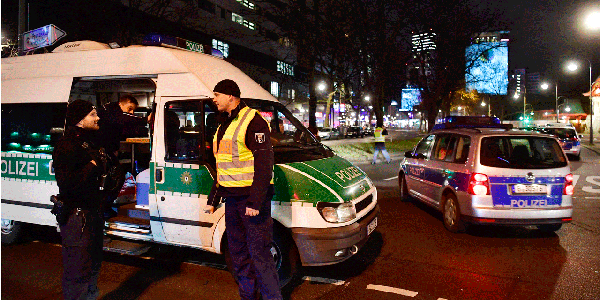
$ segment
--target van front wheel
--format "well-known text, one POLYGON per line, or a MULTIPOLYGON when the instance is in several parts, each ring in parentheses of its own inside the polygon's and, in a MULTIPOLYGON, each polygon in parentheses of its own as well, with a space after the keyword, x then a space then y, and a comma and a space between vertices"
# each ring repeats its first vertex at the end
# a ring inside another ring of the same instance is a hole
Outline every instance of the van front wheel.
MULTIPOLYGON (((279 284, 281 288, 290 283, 297 273, 300 265, 300 259, 298 251, 292 238, 288 231, 283 226, 276 223, 273 227, 273 240, 271 244, 270 251, 272 255, 279 278, 279 284)), ((229 272, 233 275, 235 280, 236 280, 231 257, 229 253, 228 244, 226 239, 226 235, 224 235, 222 249, 229 272)))
POLYGON ((1 240, 2 244, 6 245, 11 244, 17 242, 21 234, 22 225, 21 222, 16 221, 8 219, 1 219, 1 233, 2 235, 1 240))
POLYGON ((286 228, 276 222, 273 227, 273 242, 271 246, 271 250, 279 278, 279 284, 281 288, 290 283, 297 273, 300 266, 300 259, 298 251, 294 241, 289 232, 286 228))

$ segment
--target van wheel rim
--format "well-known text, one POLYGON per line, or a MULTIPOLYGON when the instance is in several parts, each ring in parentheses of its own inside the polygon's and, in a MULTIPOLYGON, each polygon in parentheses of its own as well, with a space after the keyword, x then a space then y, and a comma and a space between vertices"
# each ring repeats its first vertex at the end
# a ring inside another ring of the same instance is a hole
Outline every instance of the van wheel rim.
POLYGON ((2 234, 10 234, 13 230, 14 226, 14 222, 13 220, 5 219, 1 219, 1 230, 2 234))
POLYGON ((448 199, 445 204, 444 215, 447 224, 451 226, 455 225, 456 212, 456 208, 453 200, 452 199, 448 199))
POLYGON ((273 257, 274 263, 275 261, 276 270, 279 270, 281 266, 282 262, 282 258, 281 251, 277 245, 278 244, 272 243, 271 244, 270 251, 273 257))

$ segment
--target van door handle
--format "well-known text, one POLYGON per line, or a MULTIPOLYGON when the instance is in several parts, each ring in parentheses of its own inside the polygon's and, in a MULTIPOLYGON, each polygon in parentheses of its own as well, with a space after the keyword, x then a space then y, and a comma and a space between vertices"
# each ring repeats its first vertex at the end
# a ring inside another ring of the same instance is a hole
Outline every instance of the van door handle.
POLYGON ((163 169, 156 169, 155 174, 155 182, 161 182, 163 178, 163 169))

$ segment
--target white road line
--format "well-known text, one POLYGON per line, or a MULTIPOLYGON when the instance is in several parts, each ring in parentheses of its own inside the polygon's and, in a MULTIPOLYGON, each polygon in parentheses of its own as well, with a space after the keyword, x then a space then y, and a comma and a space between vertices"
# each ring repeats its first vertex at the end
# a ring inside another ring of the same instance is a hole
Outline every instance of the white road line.
POLYGON ((587 196, 589 197, 583 197, 586 199, 600 199, 600 197, 591 197, 587 196))
POLYGON ((341 280, 327 278, 317 277, 308 276, 304 276, 303 279, 309 281, 323 283, 331 284, 336 285, 341 285, 345 284, 345 281, 341 280))
POLYGON ((388 181, 393 180, 398 178, 398 176, 395 176, 390 178, 384 179, 382 180, 388 181))
POLYGON ((448 300, 444 298, 443 298, 439 298, 436 300, 448 300))
POLYGON ((419 293, 415 292, 398 288, 395 288, 386 286, 369 284, 367 287, 367 289, 375 290, 385 292, 393 293, 403 295, 403 296, 414 297, 419 293))
POLYGON ((574 179, 573 177, 573 185, 576 186, 577 184, 578 178, 579 180, 580 175, 573 175, 574 179))

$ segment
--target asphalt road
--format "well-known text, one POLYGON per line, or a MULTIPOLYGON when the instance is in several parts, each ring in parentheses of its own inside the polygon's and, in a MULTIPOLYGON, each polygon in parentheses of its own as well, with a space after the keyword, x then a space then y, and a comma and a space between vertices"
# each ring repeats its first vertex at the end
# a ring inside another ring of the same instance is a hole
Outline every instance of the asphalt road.
MULTIPOLYGON (((397 160, 390 165, 358 164, 374 181, 378 189, 378 199, 381 210, 377 229, 363 249, 351 259, 335 266, 303 268, 299 277, 283 290, 286 299, 512 299, 600 299, 600 155, 584 148, 581 161, 572 163, 573 172, 576 176, 575 207, 573 221, 556 233, 546 234, 532 228, 522 228, 478 226, 463 234, 451 234, 443 228, 441 214, 422 204, 400 202, 397 193, 397 160)), ((100 276, 101 299, 238 299, 236 284, 225 269, 222 257, 200 251, 160 245, 142 258, 106 253, 100 276)), ((1 299, 60 299, 61 250, 57 234, 52 229, 33 227, 36 232, 20 245, 2 246, 1 299)))

